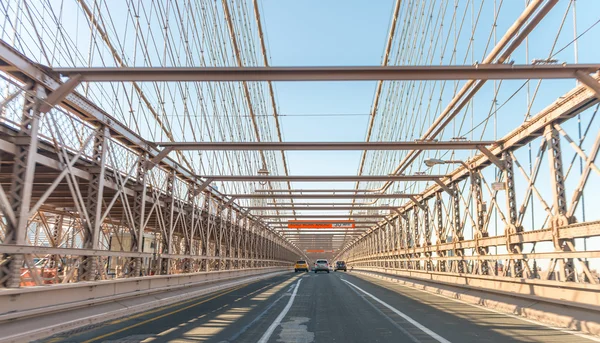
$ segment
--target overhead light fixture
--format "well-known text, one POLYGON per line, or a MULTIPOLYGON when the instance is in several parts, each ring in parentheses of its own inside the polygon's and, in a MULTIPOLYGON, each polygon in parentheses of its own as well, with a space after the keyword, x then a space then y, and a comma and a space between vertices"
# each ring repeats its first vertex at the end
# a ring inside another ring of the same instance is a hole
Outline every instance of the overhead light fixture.
MULTIPOLYGON (((267 176, 269 175, 269 171, 264 166, 256 172, 259 174, 257 175, 262 176, 267 176)), ((264 186, 265 185, 267 184, 267 181, 259 181, 260 184, 264 186)))
POLYGON ((446 164, 446 161, 439 159, 428 159, 424 161, 424 164, 428 167, 432 167, 436 165, 445 164, 446 164))

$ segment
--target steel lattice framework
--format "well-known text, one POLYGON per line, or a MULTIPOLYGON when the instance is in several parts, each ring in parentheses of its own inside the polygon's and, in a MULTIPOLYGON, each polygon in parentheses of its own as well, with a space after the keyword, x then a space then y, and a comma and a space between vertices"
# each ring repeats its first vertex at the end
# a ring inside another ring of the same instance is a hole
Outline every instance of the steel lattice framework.
MULTIPOLYGON (((392 272, 407 277, 512 292, 524 292, 586 304, 597 303, 600 224, 597 214, 584 215, 586 193, 595 202, 600 171, 595 161, 600 147, 600 129, 595 121, 600 95, 600 63, 555 63, 555 42, 547 59, 513 63, 528 38, 559 2, 555 0, 531 0, 498 40, 495 36, 499 9, 494 6, 492 27, 480 62, 474 61, 474 48, 459 46, 467 10, 473 11, 469 43, 473 41, 481 12, 472 2, 454 8, 450 25, 444 25, 447 7, 416 1, 396 2, 381 67, 270 67, 256 0, 252 2, 256 26, 248 25, 248 4, 233 7, 229 1, 181 5, 187 11, 165 14, 162 23, 173 14, 181 42, 197 42, 202 34, 208 45, 194 43, 179 50, 165 32, 163 61, 157 62, 148 50, 151 34, 136 33, 132 57, 116 28, 108 26, 110 10, 79 0, 76 7, 87 18, 90 32, 89 64, 80 56, 68 58, 68 34, 56 42, 56 58, 42 41, 50 27, 30 23, 37 36, 38 50, 29 52, 20 40, 0 42, 0 66, 4 96, 0 108, 0 181, 1 239, 0 284, 5 287, 272 266, 288 267, 295 259, 313 257, 308 251, 318 249, 359 269, 392 272), (375 80, 377 84, 365 142, 283 142, 272 81, 336 81, 375 80), (285 151, 362 151, 357 175, 296 175, 289 173, 285 151), (488 121, 525 88, 528 94, 522 123, 511 117, 501 136, 488 133, 488 121), (540 83, 530 97, 530 82, 545 80, 578 80, 552 103, 533 107, 540 83), (292 182, 357 182, 353 189, 292 188, 292 182), (490 112, 476 125, 474 98, 484 90, 490 98, 490 112), (300 228, 287 219, 331 226, 300 228), (454 25, 454 43, 450 59, 444 56, 454 25), (503 83, 523 82, 508 94, 503 83), (465 53, 464 62, 457 58, 457 49, 465 53), (145 56, 141 67, 137 53, 145 56), (463 127, 471 114, 470 128, 463 127), (113 58, 104 62, 103 52, 113 58), (507 101, 498 106, 502 94, 507 101)), ((1 9, 11 18, 22 20, 28 11, 55 11, 17 1, 1 9)), ((128 2, 133 22, 146 12, 128 2)))

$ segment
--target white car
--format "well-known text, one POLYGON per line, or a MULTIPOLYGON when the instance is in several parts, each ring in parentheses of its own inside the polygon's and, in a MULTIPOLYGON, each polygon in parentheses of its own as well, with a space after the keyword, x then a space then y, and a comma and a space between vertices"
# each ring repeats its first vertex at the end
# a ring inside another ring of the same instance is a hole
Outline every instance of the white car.
POLYGON ((330 272, 329 268, 329 264, 327 260, 321 259, 315 261, 315 268, 314 270, 316 274, 317 273, 320 271, 325 271, 328 273, 330 272))

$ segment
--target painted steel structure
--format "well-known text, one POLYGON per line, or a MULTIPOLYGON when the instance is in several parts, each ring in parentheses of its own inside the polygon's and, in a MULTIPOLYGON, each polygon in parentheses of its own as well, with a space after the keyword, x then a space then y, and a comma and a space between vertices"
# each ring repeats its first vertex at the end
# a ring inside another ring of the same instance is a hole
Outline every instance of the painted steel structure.
MULTIPOLYGON (((503 165, 495 180, 486 180, 482 177, 484 169, 496 167, 485 154, 480 154, 444 178, 443 182, 449 193, 440 185, 433 185, 416 197, 417 202, 407 203, 374 227, 344 246, 335 258, 343 259, 360 268, 371 269, 393 269, 401 275, 459 283, 458 277, 467 279, 469 285, 509 290, 509 284, 530 283, 545 287, 548 297, 560 298, 560 288, 567 282, 598 285, 598 275, 588 267, 589 260, 600 258, 600 250, 578 251, 574 240, 600 236, 600 222, 579 222, 574 215, 592 172, 600 176, 600 171, 594 163, 600 148, 600 132, 597 132, 591 149, 587 153, 580 149, 562 128, 562 124, 591 106, 598 104, 600 93, 597 88, 599 76, 595 74, 594 83, 584 82, 501 139, 504 144, 491 150, 494 155, 502 157, 503 165), (560 137, 567 138, 576 155, 583 158, 585 166, 571 194, 567 194, 565 185, 564 152, 560 137), (528 228, 523 216, 531 204, 532 196, 544 204, 547 219, 543 228, 528 228), (515 156, 517 150, 533 140, 539 140, 536 162, 529 174, 515 156), (544 160, 550 173, 551 198, 544 198, 535 183, 544 160), (494 235, 487 230, 492 220, 492 210, 497 211, 504 225, 504 232, 494 235), (525 253, 523 246, 548 242, 554 246, 554 252, 525 253), (517 198, 515 180, 517 171, 527 180, 524 198, 517 198), (504 183, 505 204, 495 201, 500 190, 490 188, 491 181, 504 183), (473 228, 472 235, 467 237, 464 230, 470 224, 473 228), (498 247, 507 248, 507 254, 496 254, 498 247), (543 274, 538 261, 546 262, 543 274), (493 285, 482 280, 494 280, 493 285)), ((598 287, 594 286, 588 290, 598 291, 598 287)))
POLYGON ((543 79, 568 79, 577 77, 579 73, 593 73, 600 70, 600 64, 568 65, 514 65, 480 64, 476 66, 396 66, 374 67, 277 67, 211 68, 185 68, 171 67, 159 68, 145 67, 137 68, 133 67, 125 68, 54 68, 55 72, 66 77, 75 77, 80 82, 107 82, 140 81, 144 82, 157 81, 161 82, 178 81, 214 82, 223 81, 357 81, 380 80, 466 80, 543 79))
POLYGON ((72 85, 56 81, 48 72, 14 50, 4 42, 0 42, 0 65, 21 87, 11 101, 22 100, 21 112, 3 111, 0 146, 3 158, 0 168, 0 207, 6 221, 1 245, 0 284, 5 287, 18 287, 23 284, 65 283, 79 281, 90 281, 115 277, 133 277, 146 275, 187 273, 201 271, 290 265, 303 252, 281 234, 271 229, 211 188, 200 189, 202 182, 172 160, 164 159, 158 167, 148 163, 150 156, 158 153, 145 143, 137 134, 120 124, 81 95, 71 92, 72 85), (51 239, 48 246, 28 245, 26 235, 32 230, 44 230, 51 239))
POLYGON ((219 151, 242 150, 303 150, 307 151, 320 150, 332 151, 339 150, 410 150, 416 149, 429 150, 460 150, 479 149, 497 143, 492 141, 481 141, 477 142, 465 141, 451 141, 447 142, 429 141, 415 141, 411 142, 242 142, 157 142, 153 144, 166 149, 179 150, 198 150, 202 151, 215 150, 219 151))
MULTIPOLYGON (((600 145, 600 133, 592 132, 593 142, 584 150, 563 126, 600 102, 599 64, 512 65, 507 60, 558 2, 538 0, 530 4, 479 64, 468 66, 388 66, 394 30, 390 34, 382 67, 268 67, 261 35, 261 46, 266 67, 247 67, 236 54, 236 67, 168 68, 111 67, 107 68, 49 68, 33 62, 4 42, 0 43, 0 69, 20 90, 6 97, 3 105, 20 101, 17 112, 3 111, 1 118, 0 209, 3 215, 0 272, 0 283, 5 287, 86 281, 111 278, 189 273, 197 271, 287 266, 311 250, 333 251, 331 256, 359 269, 389 272, 406 277, 518 293, 527 292, 561 302, 565 292, 572 299, 591 299, 600 291, 598 275, 589 265, 600 260, 600 250, 584 247, 587 240, 600 238, 600 221, 579 220, 576 215, 584 193, 590 193, 590 176, 600 174, 596 161, 600 145), (248 104, 252 96, 248 82, 269 81, 269 98, 275 104, 271 81, 291 81, 376 80, 378 85, 365 142, 283 142, 277 122, 279 142, 261 141, 254 111, 250 110, 256 142, 181 143, 148 141, 74 90, 83 83, 103 82, 162 81, 191 82, 240 81, 248 104), (538 79, 578 79, 577 86, 503 136, 492 141, 435 141, 488 80, 538 79), (418 142, 370 142, 383 80, 467 80, 427 129, 423 127, 418 142), (357 175, 293 176, 288 173, 283 150, 346 150, 391 151, 408 150, 396 167, 388 165, 386 172, 363 175, 364 154, 357 175), (182 167, 173 154, 197 150, 215 151, 256 150, 263 166, 266 160, 263 150, 281 150, 286 175, 201 174, 182 167), (241 181, 262 183, 289 182, 386 182, 381 188, 331 189, 256 189, 254 194, 222 194, 210 184, 241 181), (424 151, 437 150, 474 150, 479 153, 459 163, 457 168, 448 172, 438 170, 404 175, 424 151), (318 219, 366 219, 351 229, 312 230, 284 229, 287 219, 318 219), (565 181, 570 171, 565 141, 582 164, 576 183, 570 190, 565 181), (517 156, 521 148, 538 143, 535 160, 528 170, 517 156), (281 203, 277 199, 352 199, 354 203, 281 203), (525 220, 535 200, 543 211, 544 222, 534 225, 525 220), (425 184, 422 191, 397 193, 389 189, 400 182, 425 184), (45 231, 52 241, 27 243, 28 232, 45 231), (273 199, 272 204, 237 205, 243 200, 273 199), (407 199, 399 206, 382 204, 383 199, 407 199), (311 214, 307 211, 350 212, 346 214, 311 214), (536 251, 540 244, 548 244, 551 251, 536 251), (373 203, 355 202, 372 198, 373 203)), ((223 9, 236 52, 239 48, 226 0, 223 9)), ((397 21, 400 5, 397 1, 392 22, 397 21)))

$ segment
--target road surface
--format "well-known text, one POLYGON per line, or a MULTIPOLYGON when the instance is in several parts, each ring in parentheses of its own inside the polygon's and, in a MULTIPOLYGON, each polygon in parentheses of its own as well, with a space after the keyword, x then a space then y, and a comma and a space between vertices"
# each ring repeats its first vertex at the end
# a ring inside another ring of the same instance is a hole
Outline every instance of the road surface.
POLYGON ((332 272, 328 273, 291 273, 247 284, 158 309, 51 337, 43 342, 262 342, 338 342, 342 343, 363 342, 538 342, 593 342, 584 336, 553 329, 517 318, 377 279, 352 273, 332 272))

